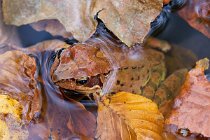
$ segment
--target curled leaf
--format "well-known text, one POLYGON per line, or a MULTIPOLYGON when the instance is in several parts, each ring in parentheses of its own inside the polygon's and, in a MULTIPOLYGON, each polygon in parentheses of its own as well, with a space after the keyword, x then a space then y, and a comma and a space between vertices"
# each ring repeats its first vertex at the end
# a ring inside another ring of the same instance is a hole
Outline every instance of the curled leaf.
POLYGON ((120 92, 106 99, 102 101, 104 102, 99 102, 98 114, 97 123, 98 123, 97 132, 96 138, 103 140, 108 139, 127 139, 125 140, 133 139, 131 140, 138 139, 155 139, 157 140, 162 139, 162 134, 164 119, 162 115, 158 110, 157 105, 150 100, 142 96, 129 93, 125 92, 120 92))
POLYGON ((179 128, 185 128, 189 129, 191 133, 199 133, 207 137, 210 137, 210 132, 209 125, 210 121, 209 118, 210 118, 209 114, 210 108, 209 109, 210 97, 210 82, 209 82, 204 74, 204 70, 208 69, 209 64, 209 60, 205 58, 201 60, 196 63, 196 67, 189 72, 183 86, 182 86, 180 94, 175 100, 173 109, 171 115, 167 121, 168 124, 172 124, 177 126, 179 128))

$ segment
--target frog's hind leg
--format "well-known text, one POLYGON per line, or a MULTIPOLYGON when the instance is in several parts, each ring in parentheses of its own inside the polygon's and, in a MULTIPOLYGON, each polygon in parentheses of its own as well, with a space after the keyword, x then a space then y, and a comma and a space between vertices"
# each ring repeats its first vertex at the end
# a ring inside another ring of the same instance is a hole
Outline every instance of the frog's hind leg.
MULTIPOLYGON (((188 71, 187 69, 181 69, 176 71, 168 77, 167 78, 159 87, 156 92, 153 99, 154 102, 157 103, 160 109, 165 107, 164 106, 170 107, 166 104, 172 103, 170 102, 178 95, 182 85, 183 85, 184 82, 188 71)), ((164 114, 168 114, 163 111, 162 113, 164 114)), ((166 111, 168 109, 162 109, 166 111)))

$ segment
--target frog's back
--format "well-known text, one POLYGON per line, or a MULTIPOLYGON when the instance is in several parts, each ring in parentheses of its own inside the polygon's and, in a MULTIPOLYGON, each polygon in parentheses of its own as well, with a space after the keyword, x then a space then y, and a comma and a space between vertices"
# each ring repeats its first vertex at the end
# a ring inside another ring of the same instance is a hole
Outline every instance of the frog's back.
MULTIPOLYGON (((142 95, 147 97, 151 99, 153 98, 154 94, 158 87, 160 83, 164 80, 166 71, 164 60, 164 56, 163 53, 149 48, 145 48, 138 46, 140 47, 130 49, 129 51, 124 51, 120 56, 116 57, 115 58, 120 67, 116 73, 112 87, 108 92, 111 93, 115 93, 121 91, 125 91, 134 93, 142 95)), ((109 80, 108 78, 107 81, 109 80)))

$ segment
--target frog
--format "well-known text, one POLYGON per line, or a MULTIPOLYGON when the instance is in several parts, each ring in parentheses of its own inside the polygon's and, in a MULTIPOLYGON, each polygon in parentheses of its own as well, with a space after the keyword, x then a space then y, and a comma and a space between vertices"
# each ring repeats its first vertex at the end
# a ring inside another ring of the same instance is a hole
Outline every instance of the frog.
POLYGON ((121 91, 131 92, 132 93, 141 95, 150 99, 154 101, 161 106, 165 100, 167 100, 173 97, 172 92, 174 91, 178 92, 179 86, 180 88, 182 84, 187 71, 186 69, 182 69, 172 74, 172 76, 170 76, 168 81, 166 77, 167 70, 165 62, 165 56, 164 54, 167 49, 157 49, 157 44, 154 48, 152 47, 145 47, 141 45, 137 44, 131 48, 124 46, 116 46, 112 44, 105 43, 98 40, 96 41, 91 41, 83 43, 79 43, 72 45, 58 53, 55 57, 54 63, 52 64, 50 73, 53 83, 63 90, 81 94, 87 96, 92 94, 96 94, 102 96, 108 94, 114 94, 121 91))

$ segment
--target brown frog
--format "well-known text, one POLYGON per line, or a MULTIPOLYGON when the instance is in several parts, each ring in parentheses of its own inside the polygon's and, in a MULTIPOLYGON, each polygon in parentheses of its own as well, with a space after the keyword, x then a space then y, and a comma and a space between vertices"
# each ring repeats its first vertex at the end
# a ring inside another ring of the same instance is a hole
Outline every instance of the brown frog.
MULTIPOLYGON (((56 56, 55 60, 51 68, 51 77, 53 82, 58 86, 63 89, 74 91, 87 95, 94 93, 100 94, 115 93, 121 91, 125 91, 133 93, 142 95, 156 101, 156 102, 160 104, 162 99, 166 99, 171 93, 170 88, 166 89, 166 88, 168 86, 164 86, 164 82, 166 75, 166 70, 164 53, 160 51, 151 48, 143 47, 137 45, 131 48, 128 48, 125 46, 118 47, 110 45, 110 46, 105 45, 99 41, 100 42, 93 42, 79 43, 68 48, 64 50, 56 56), (168 92, 163 93, 162 89, 168 92), (161 86, 161 90, 157 90, 161 86), (158 92, 156 96, 156 90, 158 92)), ((175 73, 175 76, 171 76, 174 84, 168 83, 173 87, 177 85, 183 81, 184 74, 186 74, 187 70, 182 70, 175 73), (178 76, 180 78, 173 78, 178 76)))

